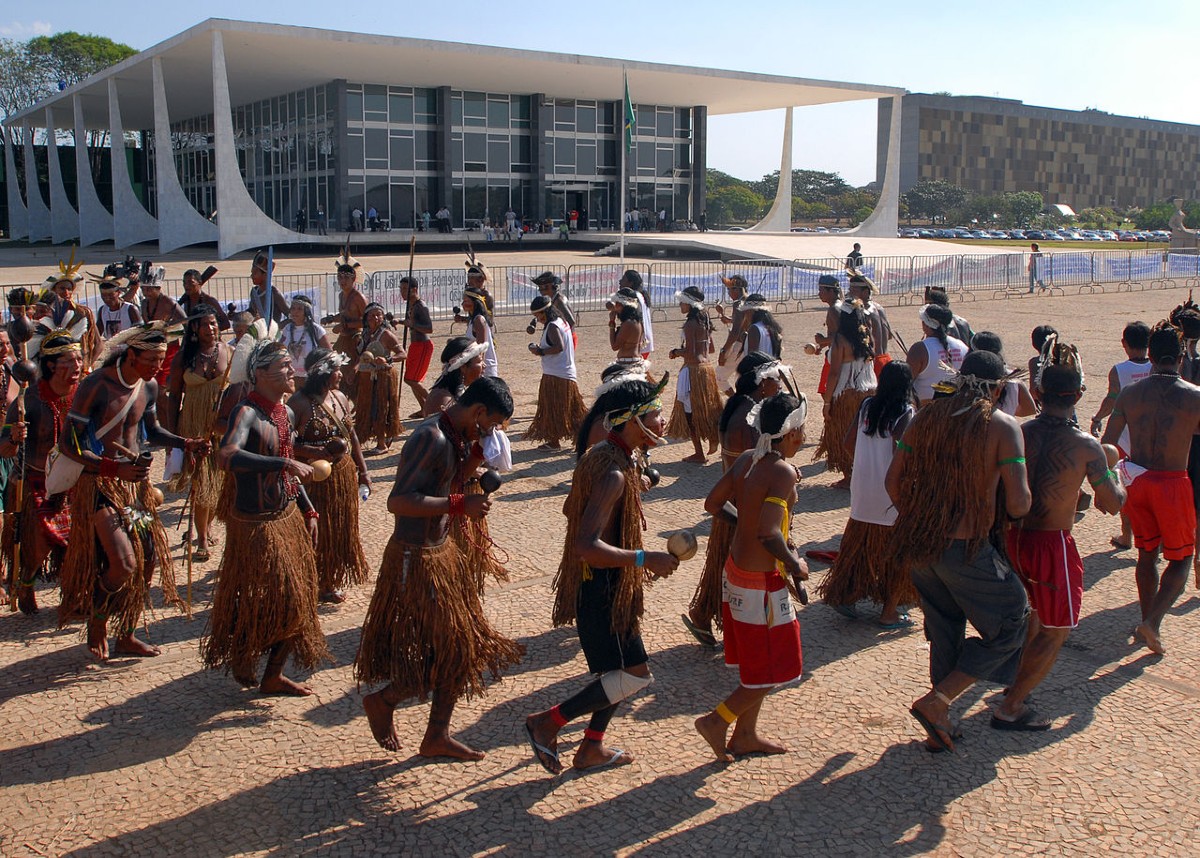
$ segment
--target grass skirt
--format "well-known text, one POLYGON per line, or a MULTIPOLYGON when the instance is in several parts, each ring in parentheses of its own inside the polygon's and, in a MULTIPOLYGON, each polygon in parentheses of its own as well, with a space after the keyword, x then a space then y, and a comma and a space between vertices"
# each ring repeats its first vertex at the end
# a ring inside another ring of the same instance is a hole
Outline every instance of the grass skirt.
POLYGON ((320 516, 316 557, 320 592, 325 593, 348 586, 366 583, 369 578, 369 569, 363 553, 359 529, 358 469, 349 455, 344 455, 333 465, 331 476, 322 482, 310 482, 305 490, 320 516))
POLYGON ((143 572, 147 560, 158 561, 164 602, 183 608, 175 586, 173 565, 167 535, 157 514, 157 504, 150 481, 133 483, 84 472, 71 492, 72 523, 60 575, 62 598, 59 608, 59 625, 103 616, 107 618, 110 632, 116 635, 126 634, 137 627, 148 599, 149 582, 143 572), (107 558, 95 534, 98 507, 108 505, 117 510, 123 529, 129 534, 134 554, 134 571, 120 588, 110 594, 104 588, 99 578, 107 569, 107 558), (146 558, 147 549, 153 556, 146 558))
MULTIPOLYGON (((218 504, 222 487, 221 474, 216 463, 218 440, 209 456, 197 459, 184 453, 183 469, 167 484, 170 490, 176 492, 191 491, 194 478, 195 484, 192 509, 212 512, 218 504)), ((210 435, 216 408, 224 378, 220 377, 202 383, 187 383, 175 433, 185 438, 203 438, 210 435)), ((190 373, 185 373, 185 379, 197 377, 190 373)))
POLYGON ((236 485, 233 473, 225 470, 222 474, 221 488, 217 505, 214 512, 214 518, 219 521, 224 522, 228 521, 233 512, 236 500, 236 485))
POLYGON ((860 600, 864 599, 884 605, 892 595, 899 595, 897 604, 914 604, 918 602, 918 594, 913 586, 907 565, 897 561, 891 546, 894 528, 848 519, 836 559, 826 578, 816 587, 816 594, 832 605, 851 605, 860 600))
POLYGON ((722 628, 723 620, 722 613, 723 579, 724 567, 732 546, 735 525, 716 515, 713 519, 707 545, 703 571, 689 605, 692 617, 702 625, 706 622, 714 624, 718 629, 722 628))
POLYGON ((294 503, 285 512, 256 515, 234 512, 227 521, 227 541, 216 577, 208 630, 199 650, 206 668, 227 667, 240 679, 256 675, 256 660, 277 643, 289 643, 294 661, 308 670, 331 657, 318 620, 318 597, 316 563, 304 517, 294 503))
POLYGON ((520 660, 525 648, 494 630, 487 620, 473 574, 454 542, 448 539, 438 546, 410 546, 393 537, 385 549, 374 593, 363 626, 360 645, 353 670, 358 683, 393 683, 401 698, 426 697, 436 689, 469 698, 485 691, 485 671, 497 678, 504 669, 520 660))
MULTIPOLYGON (((476 520, 461 516, 453 516, 450 522, 450 536, 467 561, 467 568, 473 576, 478 594, 483 594, 488 576, 503 584, 509 581, 509 574, 504 566, 495 555, 486 518, 476 520)), ((478 479, 470 479, 463 488, 464 495, 483 495, 478 479)))
MULTIPOLYGON (((707 361, 689 367, 689 377, 693 424, 700 438, 715 447, 719 442, 719 420, 724 406, 712 364, 707 361)), ((686 413, 681 402, 676 398, 666 432, 666 437, 685 439, 690 438, 686 413)))
POLYGON ((30 475, 24 481, 20 531, 21 554, 19 575, 13 565, 14 539, 16 535, 16 508, 13 496, 17 482, 15 476, 10 479, 6 492, 9 496, 0 544, 11 606, 15 610, 17 606, 18 586, 32 586, 39 571, 45 571, 46 577, 53 578, 58 575, 65 552, 65 542, 70 526, 70 506, 67 496, 58 495, 53 502, 48 503, 30 475), (41 569, 33 565, 36 543, 41 538, 50 546, 50 551, 41 569), (43 523, 43 517, 51 517, 52 521, 43 523), (44 506, 44 511, 37 510, 39 505, 44 506))
POLYGON ((554 442, 565 438, 573 440, 587 413, 587 409, 575 381, 543 373, 540 383, 536 413, 524 436, 524 440, 554 442))
POLYGON ((874 392, 849 389, 844 391, 836 397, 830 405, 829 411, 818 446, 813 456, 813 461, 826 457, 828 470, 837 472, 848 476, 852 473, 853 455, 844 442, 845 436, 849 427, 855 420, 863 401, 874 392))
POLYGON ((400 409, 399 371, 394 364, 385 370, 357 372, 354 400, 357 427, 360 442, 364 444, 373 437, 379 446, 394 438, 399 437, 402 431, 400 409))

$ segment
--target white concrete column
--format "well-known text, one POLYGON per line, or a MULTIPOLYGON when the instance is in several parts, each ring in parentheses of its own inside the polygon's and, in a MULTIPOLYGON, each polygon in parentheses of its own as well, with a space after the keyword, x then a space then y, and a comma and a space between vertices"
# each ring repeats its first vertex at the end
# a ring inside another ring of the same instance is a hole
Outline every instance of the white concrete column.
POLYGON ((761 221, 750 227, 746 231, 765 232, 790 233, 791 225, 792 188, 793 107, 786 108, 780 174, 776 196, 771 208, 761 221))
POLYGON ((893 238, 897 237, 900 188, 901 107, 902 96, 892 96, 892 111, 886 165, 878 203, 870 215, 857 227, 849 232, 862 237, 893 238))
POLYGON ((83 118, 82 96, 76 92, 73 98, 76 169, 77 177, 77 198, 79 218, 79 238, 81 247, 112 240, 114 236, 113 216, 99 199, 92 177, 90 155, 87 144, 87 131, 83 118))
POLYGON ((39 187, 33 141, 33 127, 27 118, 24 123, 25 193, 29 227, 28 238, 31 243, 52 238, 52 231, 50 213, 43 198, 39 187))
POLYGON ((114 232, 114 244, 121 250, 139 243, 158 240, 158 224, 143 206, 134 193, 125 153, 124 130, 120 112, 119 99, 115 77, 108 77, 108 84, 112 169, 114 232))
POLYGON ((234 144, 232 113, 221 31, 213 30, 213 103, 216 174, 218 256, 225 259, 245 249, 273 244, 294 243, 304 240, 303 236, 280 225, 266 215, 258 206, 250 195, 238 166, 234 144))
POLYGON ((79 238, 79 223, 78 214, 70 201, 65 189, 57 145, 57 128, 52 108, 47 107, 45 111, 47 135, 47 150, 48 170, 51 204, 50 211, 51 215, 52 241, 56 244, 79 238))
POLYGON ((14 128, 10 125, 4 127, 5 174, 8 178, 6 185, 6 191, 8 215, 8 236, 12 239, 24 239, 28 237, 29 231, 28 211, 21 195, 17 180, 16 165, 14 150, 16 145, 14 128))
POLYGON ((156 187, 159 229, 159 252, 163 253, 188 245, 219 240, 217 228, 195 209, 180 186, 171 143, 170 122, 161 59, 155 56, 152 60, 154 102, 156 187))

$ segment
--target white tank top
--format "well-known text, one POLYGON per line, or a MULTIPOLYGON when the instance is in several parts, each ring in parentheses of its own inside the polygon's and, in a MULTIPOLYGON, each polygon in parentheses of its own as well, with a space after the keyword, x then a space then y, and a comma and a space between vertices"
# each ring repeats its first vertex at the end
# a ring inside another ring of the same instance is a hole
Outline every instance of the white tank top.
POLYGON ((955 371, 960 368, 968 350, 966 345, 954 337, 947 337, 948 348, 943 348, 938 338, 930 336, 922 341, 927 353, 927 362, 925 368, 914 380, 914 386, 920 401, 933 399, 933 385, 950 377, 950 373, 940 367, 941 363, 949 364, 955 371))
POLYGON ((545 349, 550 347, 548 332, 551 327, 557 329, 562 345, 562 351, 553 354, 541 356, 542 374, 574 381, 577 379, 574 352, 574 347, 569 327, 562 318, 558 318, 548 324, 543 330, 540 346, 545 349))
MULTIPOLYGON (((491 377, 495 378, 499 377, 498 366, 498 361, 495 348, 491 326, 484 319, 484 327, 486 350, 483 355, 483 368, 482 375, 486 377, 491 377)), ((474 321, 472 321, 472 334, 474 334, 474 321)))
MULTIPOLYGON (((1127 360, 1114 366, 1118 381, 1118 390, 1122 390, 1132 384, 1147 378, 1152 373, 1153 365, 1149 360, 1142 362, 1127 360)), ((1119 447, 1128 455, 1130 451, 1131 440, 1128 425, 1123 429, 1118 441, 1119 447)))
POLYGON ((99 324, 101 335, 106 339, 132 326, 131 311, 133 309, 132 304, 123 301, 116 311, 112 310, 105 304, 101 304, 98 311, 99 324))
MULTIPOLYGON (((850 518, 865 523, 892 526, 897 518, 897 512, 883 485, 894 455, 896 439, 885 433, 882 437, 867 435, 865 431, 867 406, 871 399, 865 400, 859 412, 856 445, 850 487, 851 495, 850 518)), ((907 411, 911 418, 913 409, 910 405, 907 411)))
POLYGON ((637 295, 642 315, 642 320, 643 336, 640 349, 642 353, 647 354, 654 352, 654 339, 652 329, 651 313, 642 294, 638 291, 637 295))
POLYGON ((757 350, 767 354, 773 358, 779 357, 775 352, 774 343, 771 337, 770 332, 762 322, 756 322, 751 326, 757 333, 757 339, 758 341, 757 350))

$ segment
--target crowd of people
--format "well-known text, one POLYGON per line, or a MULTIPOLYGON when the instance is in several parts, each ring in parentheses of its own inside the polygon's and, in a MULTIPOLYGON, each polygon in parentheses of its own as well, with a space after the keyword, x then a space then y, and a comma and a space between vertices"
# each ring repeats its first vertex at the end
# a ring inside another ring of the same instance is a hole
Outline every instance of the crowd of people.
MULTIPOLYGON (((284 674, 288 659, 308 670, 330 657, 317 608, 370 581, 358 512, 374 486, 367 461, 405 436, 386 506, 395 523, 377 575, 355 662, 370 732, 389 751, 401 747, 392 712, 411 697, 432 701, 420 754, 470 760, 483 755, 451 734, 454 706, 523 658, 523 648, 489 623, 483 605, 488 581, 509 575, 486 519, 512 455, 507 429, 515 411, 494 338, 495 302, 486 266, 471 256, 456 320, 465 333, 444 340, 437 379, 425 386, 436 348, 434 325, 415 277, 401 280, 402 308, 384 308, 357 288, 362 265, 347 249, 335 261, 338 311, 317 320, 312 300, 273 289, 271 254, 253 255, 248 310, 229 317, 202 287, 215 270, 185 272, 183 298, 167 298, 157 281, 99 277, 103 306, 96 315, 73 295, 83 275, 72 258, 39 289, 11 289, 1 377, 8 414, 0 438, 7 595, 14 610, 35 613, 38 575, 58 582, 60 625, 82 624, 92 656, 156 656, 159 648, 137 636, 156 567, 164 602, 190 611, 192 566, 216 553, 215 521, 225 528, 208 624, 199 648, 203 663, 267 694, 309 695, 312 688, 284 674), (185 499, 187 588, 182 592, 160 512, 165 496, 150 478, 154 447, 166 448, 165 487, 185 499), (402 419, 402 380, 418 408, 402 419)), ((952 751, 961 733, 950 718, 953 701, 978 681, 1005 687, 990 722, 999 731, 1047 730, 1052 724, 1028 703, 1080 617, 1084 570, 1070 530, 1089 505, 1123 520, 1115 545, 1138 550, 1139 643, 1164 655, 1163 619, 1186 585, 1200 507, 1200 308, 1189 299, 1152 328, 1132 322, 1122 334, 1128 360, 1112 368, 1106 400, 1083 432, 1075 411, 1085 386, 1080 353, 1047 324, 1034 329, 1029 367, 1009 367, 998 334, 972 330, 940 289, 929 289, 916 315, 923 337, 908 347, 896 334, 869 278, 853 269, 819 279, 825 326, 802 351, 825 357, 819 387, 824 428, 815 451, 851 495, 839 551, 807 553, 832 565, 815 594, 829 607, 854 618, 864 600, 879 604, 878 625, 900 633, 916 625, 907 609, 920 605, 930 650, 930 690, 909 706, 931 752, 952 751)), ((637 270, 628 270, 608 302, 609 366, 590 384, 580 376, 578 319, 552 271, 534 278, 528 350, 541 366, 537 405, 523 437, 551 455, 566 448, 575 456, 551 623, 575 626, 591 678, 576 694, 524 721, 531 752, 548 773, 561 772, 559 733, 571 720, 589 718, 571 764, 577 769, 626 765, 634 756, 605 743, 619 705, 654 681, 641 635, 649 582, 674 574, 687 551, 647 548, 642 500, 660 481, 650 455, 670 437, 691 441, 690 465, 718 454, 722 470, 703 504, 712 521, 703 566, 682 623, 700 645, 721 648, 739 684, 694 726, 717 760, 786 749, 759 731, 760 710, 770 693, 804 672, 797 602, 808 604, 808 568, 792 526, 809 403, 782 358, 787 345, 766 300, 737 275, 722 280, 726 299, 713 306, 695 285, 675 293, 680 329, 672 408, 663 409, 672 371, 650 364, 655 348, 649 295, 637 270)))

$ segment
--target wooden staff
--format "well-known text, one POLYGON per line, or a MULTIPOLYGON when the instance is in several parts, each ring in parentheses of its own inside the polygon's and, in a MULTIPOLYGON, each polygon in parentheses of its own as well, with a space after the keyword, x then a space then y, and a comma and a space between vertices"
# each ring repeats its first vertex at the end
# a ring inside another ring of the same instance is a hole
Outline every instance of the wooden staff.
MULTIPOLYGON (((26 449, 27 429, 26 434, 22 439, 19 452, 19 467, 14 485, 13 518, 12 580, 13 586, 10 595, 10 608, 14 611, 17 607, 18 591, 22 582, 21 563, 21 544, 24 486, 26 475, 26 449)), ((28 382, 18 381, 19 391, 17 399, 16 422, 23 423, 26 417, 25 396, 28 382)))
POLYGON ((402 321, 402 346, 406 355, 399 359, 401 380, 403 378, 407 356, 407 351, 409 327, 407 323, 411 312, 412 296, 412 277, 413 273, 416 242, 415 233, 410 240, 410 252, 407 278, 409 283, 408 294, 405 303, 405 312, 402 321))

